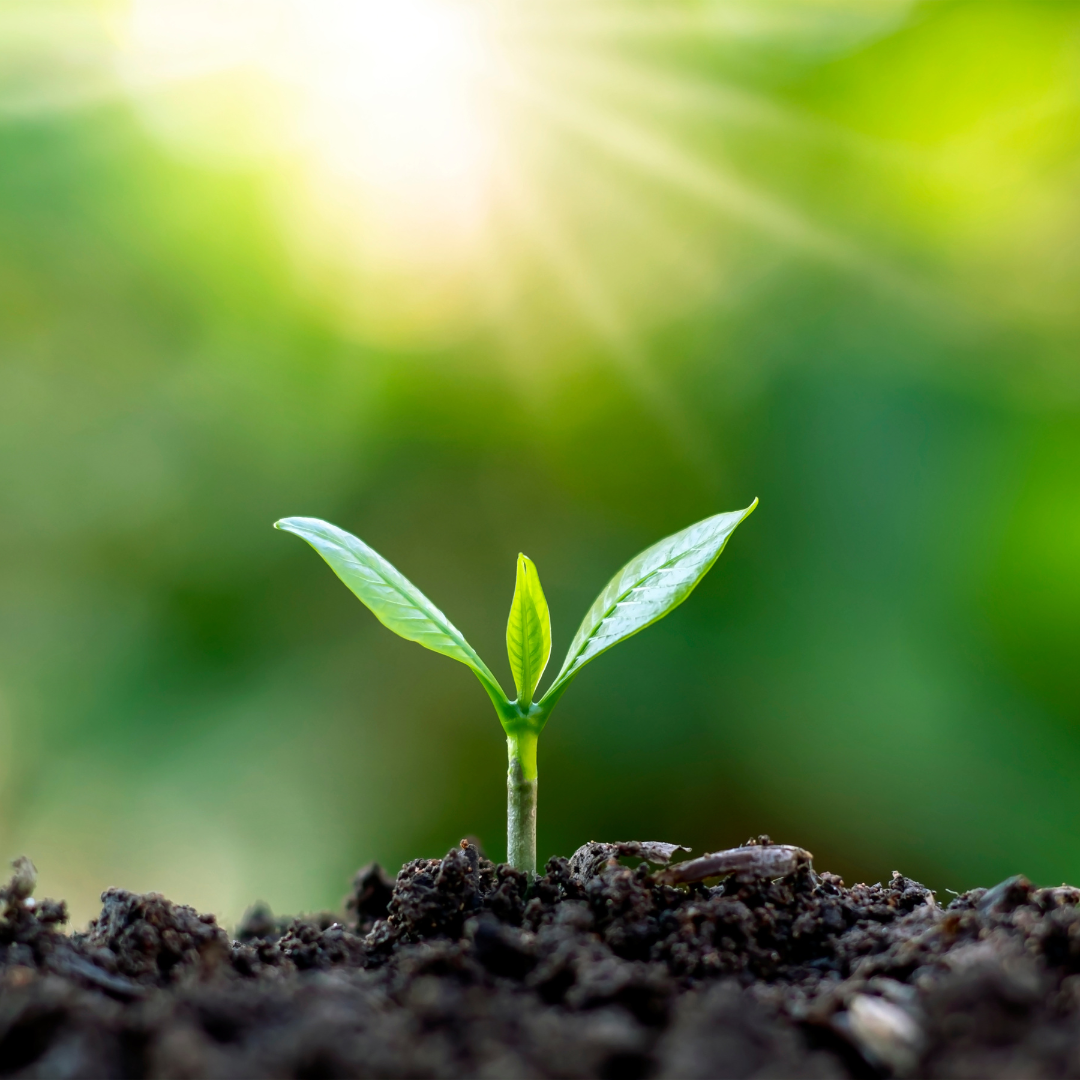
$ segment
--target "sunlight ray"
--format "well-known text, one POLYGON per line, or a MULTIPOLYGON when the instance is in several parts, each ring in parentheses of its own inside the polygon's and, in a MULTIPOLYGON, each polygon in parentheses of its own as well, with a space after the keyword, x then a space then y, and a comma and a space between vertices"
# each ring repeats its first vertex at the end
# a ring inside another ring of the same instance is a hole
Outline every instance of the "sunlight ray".
POLYGON ((590 272, 569 236, 562 227, 553 208, 522 175, 518 174, 513 184, 506 184, 507 206, 552 271, 581 316, 602 342, 643 404, 657 417, 674 445, 679 448, 687 464, 702 479, 715 484, 714 458, 707 434, 692 418, 651 364, 639 338, 631 331, 629 322, 597 275, 590 272))
POLYGON ((521 50, 521 56, 544 83, 565 86, 570 79, 578 88, 611 92, 622 98, 647 104, 680 114, 690 111, 702 113, 747 125, 782 126, 786 129, 806 126, 806 121, 758 94, 677 71, 658 63, 650 65, 630 61, 615 54, 594 49, 531 50, 527 47, 521 50))
POLYGON ((667 40, 720 38, 739 40, 785 37, 822 46, 822 38, 835 49, 851 47, 893 29, 907 16, 915 0, 877 0, 873 4, 852 0, 831 4, 809 3, 804 0, 776 0, 766 5, 757 0, 709 0, 703 3, 671 3, 647 6, 626 4, 617 0, 594 0, 584 3, 573 0, 549 0, 545 4, 523 9, 521 5, 513 5, 514 19, 534 36, 553 35, 561 47, 568 38, 596 38, 609 43, 624 39, 654 42, 667 40))
POLYGON ((863 157, 928 168, 926 156, 905 145, 866 135, 819 116, 814 116, 780 104, 757 92, 678 71, 660 64, 649 65, 624 59, 616 54, 594 50, 531 50, 526 47, 520 52, 534 73, 533 80, 543 85, 559 85, 565 91, 572 86, 575 92, 599 92, 617 97, 621 107, 645 105, 683 121, 705 118, 724 121, 726 130, 736 124, 739 128, 772 132, 778 136, 840 147, 863 157))
POLYGON ((713 163, 705 163, 666 138, 604 110, 578 100, 570 101, 563 95, 531 81, 516 78, 511 81, 515 93, 547 117, 592 146, 698 200, 789 245, 849 271, 858 272, 882 287, 921 303, 927 299, 922 291, 896 270, 871 257, 847 239, 820 228, 789 207, 755 191, 713 163))

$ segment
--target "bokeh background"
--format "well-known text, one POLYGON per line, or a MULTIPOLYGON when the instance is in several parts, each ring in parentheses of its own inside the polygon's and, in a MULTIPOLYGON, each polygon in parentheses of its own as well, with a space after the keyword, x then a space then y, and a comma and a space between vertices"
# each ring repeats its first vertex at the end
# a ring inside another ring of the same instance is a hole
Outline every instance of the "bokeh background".
POLYGON ((689 603, 588 668, 560 704, 540 743, 540 857, 569 852, 587 839, 668 839, 711 850, 761 832, 811 849, 819 867, 871 882, 898 868, 946 894, 1022 871, 1043 884, 1080 878, 1080 7, 1068 2, 853 0, 152 0, 0 0, 0 856, 31 855, 45 894, 67 897, 80 924, 108 885, 157 890, 233 921, 258 897, 282 913, 337 904, 358 864, 439 855, 465 834, 504 854, 505 744, 488 700, 467 669, 388 634, 300 541, 270 528, 281 515, 322 516, 364 537, 444 608, 507 686, 504 629, 519 549, 536 560, 554 616, 554 671, 584 610, 615 568, 653 540, 712 513, 762 501, 689 603))

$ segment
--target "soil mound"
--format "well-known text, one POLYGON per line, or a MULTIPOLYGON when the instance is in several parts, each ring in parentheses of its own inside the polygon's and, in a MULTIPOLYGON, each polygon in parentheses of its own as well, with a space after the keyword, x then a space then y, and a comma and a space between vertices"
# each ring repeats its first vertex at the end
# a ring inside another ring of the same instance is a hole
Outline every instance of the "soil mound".
POLYGON ((34 869, 22 859, 0 899, 0 1075, 25 1077, 1051 1077, 1080 1075, 1080 889, 1035 889, 1023 877, 965 894, 943 908, 926 888, 895 873, 886 884, 850 886, 762 838, 738 856, 708 865, 738 869, 717 884, 670 885, 690 863, 659 870, 678 849, 664 844, 587 845, 570 859, 552 859, 538 881, 489 860, 466 841, 441 860, 414 860, 393 881, 374 864, 358 872, 343 913, 277 920, 264 905, 253 907, 231 941, 213 918, 157 896, 107 890, 102 914, 85 933, 64 934, 65 905, 33 898, 34 869), (755 866, 791 869, 779 879, 758 875, 755 866))

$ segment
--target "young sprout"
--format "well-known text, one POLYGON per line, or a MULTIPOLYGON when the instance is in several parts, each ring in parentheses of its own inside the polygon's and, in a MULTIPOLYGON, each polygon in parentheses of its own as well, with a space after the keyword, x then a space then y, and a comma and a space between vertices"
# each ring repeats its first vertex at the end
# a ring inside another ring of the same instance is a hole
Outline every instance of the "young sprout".
POLYGON ((401 636, 461 662, 472 670, 492 701, 507 737, 509 764, 507 780, 507 861, 514 867, 534 874, 536 865, 537 740, 553 708, 580 670, 598 655, 665 616, 686 599, 716 561, 734 530, 757 506, 756 498, 747 509, 712 516, 660 541, 633 558, 611 579, 587 612, 572 641, 562 667, 539 702, 533 699, 551 652, 550 617, 535 565, 524 555, 518 555, 516 585, 507 626, 507 648, 518 698, 510 700, 489 668, 445 615, 392 565, 358 538, 320 519, 293 517, 277 521, 274 527, 294 533, 307 541, 383 624, 401 636))

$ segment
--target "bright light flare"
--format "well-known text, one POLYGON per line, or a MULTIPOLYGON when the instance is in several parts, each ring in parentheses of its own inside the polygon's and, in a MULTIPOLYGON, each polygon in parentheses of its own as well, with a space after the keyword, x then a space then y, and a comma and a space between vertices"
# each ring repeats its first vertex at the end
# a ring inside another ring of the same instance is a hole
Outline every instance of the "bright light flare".
MULTIPOLYGON (((760 124, 762 104, 747 92, 736 98, 711 82, 706 90, 678 67, 679 50, 663 42, 752 35, 763 17, 760 5, 743 0, 700 6, 673 2, 647 6, 615 0, 133 0, 120 35, 124 45, 123 75, 139 110, 169 142, 214 163, 264 166, 294 261, 314 296, 365 337, 422 340, 487 320, 505 324, 547 309, 547 291, 559 292, 586 328, 622 356, 638 355, 633 341, 653 321, 715 293, 732 232, 746 225, 774 242, 863 273, 869 268, 856 247, 734 172, 716 146, 723 124, 760 124), (517 196, 525 189, 536 192, 544 210, 538 227, 517 196)), ((860 5, 857 0, 782 0, 770 17, 808 37, 808 24, 860 5)), ((892 0, 874 9, 873 25, 897 18, 909 0, 892 0)), ((836 33, 823 30, 815 39, 831 42, 836 33)))
POLYGON ((414 241, 431 240, 431 229, 466 233, 480 226, 489 196, 490 165, 494 136, 480 100, 479 85, 490 63, 479 18, 473 10, 429 0, 396 0, 392 3, 337 0, 319 5, 320 18, 300 17, 289 60, 295 65, 295 87, 307 97, 303 134, 333 174, 360 181, 414 241))
POLYGON ((346 204, 362 223, 364 245, 391 259, 445 253, 477 238, 489 203, 494 132, 479 89, 493 62, 480 9, 445 0, 134 0, 127 27, 126 76, 145 101, 150 120, 199 152, 221 158, 258 156, 300 166, 316 203, 325 207, 346 204))

